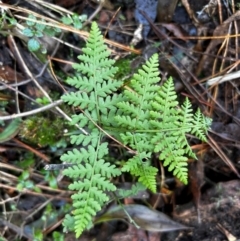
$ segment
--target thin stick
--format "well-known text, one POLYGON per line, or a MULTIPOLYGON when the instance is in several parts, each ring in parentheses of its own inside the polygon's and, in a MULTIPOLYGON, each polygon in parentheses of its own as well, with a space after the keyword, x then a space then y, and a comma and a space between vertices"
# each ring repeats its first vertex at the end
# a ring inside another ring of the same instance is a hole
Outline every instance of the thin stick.
POLYGON ((39 113, 52 108, 57 106, 63 103, 63 101, 62 100, 58 100, 49 104, 33 110, 21 113, 5 116, 0 116, 0 120, 9 120, 17 118, 24 117, 36 114, 37 113, 39 113))

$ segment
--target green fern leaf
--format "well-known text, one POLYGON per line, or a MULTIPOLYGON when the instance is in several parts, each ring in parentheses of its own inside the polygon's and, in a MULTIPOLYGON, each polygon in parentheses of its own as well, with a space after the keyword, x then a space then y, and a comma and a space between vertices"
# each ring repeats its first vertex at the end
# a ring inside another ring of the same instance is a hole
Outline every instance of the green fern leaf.
MULTIPOLYGON (((83 50, 83 55, 79 56, 80 64, 74 64, 73 67, 79 74, 76 76, 67 79, 67 83, 78 89, 78 91, 69 93, 62 96, 63 101, 71 105, 78 107, 84 111, 83 113, 72 115, 72 125, 78 124, 82 128, 88 128, 92 132, 87 136, 80 134, 71 136, 71 143, 77 145, 83 146, 80 150, 74 149, 61 156, 61 160, 74 165, 63 171, 64 174, 76 180, 68 188, 77 192, 72 196, 74 211, 73 210, 74 229, 78 237, 82 232, 91 222, 92 217, 96 214, 109 199, 107 192, 115 191, 116 187, 109 180, 121 174, 119 169, 104 160, 104 158, 108 153, 107 143, 102 143, 104 136, 98 129, 97 125, 102 126, 107 123, 113 126, 113 117, 117 110, 116 104, 123 99, 120 95, 112 94, 123 84, 119 81, 113 80, 113 77, 117 70, 113 65, 114 61, 109 59, 110 53, 104 43, 101 35, 96 23, 93 23, 88 41, 86 46, 83 50), (111 112, 111 118, 107 121, 105 116, 111 112)), ((68 219, 63 223, 67 225, 72 222, 72 218, 68 216, 68 219)))
POLYGON ((61 161, 73 164, 63 171, 65 175, 73 179, 73 183, 68 188, 75 192, 72 196, 74 209, 72 215, 67 215, 63 223, 65 230, 74 228, 77 238, 92 223, 92 219, 110 199, 109 192, 115 191, 116 187, 110 180, 124 172, 128 172, 137 177, 139 182, 152 191, 156 193, 156 176, 158 169, 151 165, 151 159, 154 153, 158 153, 159 158, 170 171, 183 182, 187 184, 187 161, 189 156, 196 158, 187 141, 186 134, 190 133, 196 136, 201 140, 206 141, 206 133, 210 125, 210 120, 202 115, 199 110, 193 115, 191 103, 187 98, 181 107, 178 102, 172 79, 167 80, 163 85, 159 84, 158 54, 153 55, 138 71, 125 89, 123 93, 119 93, 123 83, 113 78, 118 69, 113 66, 114 61, 110 59, 110 52, 105 45, 97 24, 93 22, 86 46, 83 50, 83 54, 79 56, 80 63, 74 64, 73 67, 76 71, 76 75, 67 79, 68 84, 76 88, 75 92, 68 93, 62 96, 63 101, 80 109, 81 113, 73 114, 71 124, 87 129, 88 135, 74 134, 70 136, 72 145, 80 145, 80 149, 75 148, 61 156, 61 161), (108 143, 103 141, 110 135, 119 141, 133 149, 134 156, 129 159, 123 166, 121 171, 113 164, 106 161, 104 157, 109 156, 108 143))
MULTIPOLYGON (((121 133, 120 135, 124 144, 136 150, 140 154, 146 152, 153 152, 160 153, 159 159, 163 161, 165 166, 177 176, 182 182, 187 183, 187 157, 191 157, 196 158, 190 147, 186 138, 186 134, 189 133, 196 135, 199 139, 206 141, 205 134, 207 130, 205 117, 198 111, 193 117, 191 104, 187 98, 184 103, 180 108, 177 98, 172 78, 169 78, 160 88, 157 84, 159 80, 158 62, 157 55, 153 56, 134 77, 130 84, 130 88, 124 91, 125 100, 119 103, 118 106, 123 113, 115 118, 121 127, 126 129, 126 133, 121 133)), ((146 180, 146 173, 140 171, 142 166, 138 158, 132 158, 124 166, 123 171, 128 171, 134 175, 139 176, 139 181, 146 180)), ((149 189, 153 190, 153 186, 149 189)))

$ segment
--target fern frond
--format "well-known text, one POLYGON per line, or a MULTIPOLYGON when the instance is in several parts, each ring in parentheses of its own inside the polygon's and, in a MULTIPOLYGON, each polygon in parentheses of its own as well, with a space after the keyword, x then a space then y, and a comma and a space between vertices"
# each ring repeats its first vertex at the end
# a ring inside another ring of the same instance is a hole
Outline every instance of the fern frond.
POLYGON ((96 214, 109 199, 107 192, 115 191, 116 187, 110 182, 110 179, 120 175, 121 171, 103 159, 108 153, 107 143, 101 143, 104 136, 98 129, 98 126, 104 126, 106 123, 111 126, 114 126, 114 116, 118 111, 116 106, 118 102, 122 101, 122 96, 113 93, 123 84, 119 81, 112 79, 117 70, 113 65, 114 61, 109 59, 110 53, 104 43, 101 35, 96 23, 93 23, 91 29, 90 36, 87 42, 86 48, 83 48, 83 55, 77 57, 81 60, 81 64, 74 64, 73 67, 79 74, 75 77, 66 79, 68 83, 78 89, 78 91, 69 93, 62 96, 63 101, 69 104, 80 108, 84 112, 72 116, 72 125, 77 124, 83 128, 87 128, 92 132, 87 136, 80 134, 71 136, 71 143, 77 145, 83 146, 80 150, 74 149, 61 156, 62 161, 75 164, 64 171, 64 174, 76 180, 68 188, 77 192, 72 196, 74 209, 73 213, 73 217, 68 216, 67 220, 63 223, 67 225, 74 220, 74 228, 77 238, 82 232, 91 222, 92 217, 96 214), (107 119, 104 117, 111 113, 111 118, 107 119))
MULTIPOLYGON (((180 161, 184 154, 184 147, 189 144, 185 142, 183 148, 182 144, 176 145, 176 136, 182 135, 178 125, 173 123, 179 123, 180 111, 177 110, 178 103, 176 100, 177 97, 174 89, 174 85, 172 79, 170 79, 160 87, 156 84, 159 82, 158 59, 158 55, 153 55, 151 59, 134 76, 130 84, 131 89, 124 90, 124 94, 127 100, 117 104, 123 113, 121 116, 116 116, 116 119, 121 127, 126 127, 126 133, 120 134, 125 145, 129 145, 139 153, 139 155, 147 151, 161 152, 160 159, 163 160, 166 158, 164 165, 171 165, 171 170, 173 166, 177 166, 177 161, 180 161), (127 130, 133 130, 130 132, 127 130)), ((128 171, 133 175, 139 176, 138 180, 152 190, 156 185, 152 174, 157 172, 144 166, 137 156, 128 161, 124 166, 123 171, 128 171), (152 181, 148 182, 147 183, 147 179, 152 181)), ((185 174, 179 170, 175 172, 185 180, 185 174)), ((185 157, 183 161, 187 161, 185 157)), ((181 169, 184 173, 184 168, 181 169)))
POLYGON ((72 65, 78 74, 67 79, 67 83, 76 88, 76 92, 68 93, 62 96, 63 101, 80 109, 81 113, 73 114, 71 124, 87 129, 89 135, 78 134, 70 136, 72 145, 80 145, 80 149, 75 148, 62 156, 61 160, 73 165, 64 170, 64 174, 74 179, 73 183, 68 187, 77 193, 72 195, 74 209, 71 216, 67 215, 63 223, 66 228, 73 227, 77 237, 91 224, 92 217, 109 201, 109 192, 115 191, 116 187, 110 180, 125 171, 137 177, 139 182, 152 191, 156 191, 156 176, 158 169, 151 165, 151 158, 154 153, 159 153, 159 158, 170 171, 183 182, 187 184, 187 164, 188 156, 196 157, 186 139, 186 133, 190 133, 202 140, 206 140, 206 133, 210 124, 209 119, 204 117, 199 110, 193 116, 191 104, 187 98, 181 107, 178 102, 172 78, 168 80, 161 86, 159 85, 158 54, 153 55, 131 80, 129 86, 124 86, 124 93, 118 93, 123 82, 113 79, 117 69, 113 65, 114 61, 110 59, 110 52, 105 45, 97 24, 93 23, 86 46, 83 50, 83 54, 79 56, 80 63, 72 65), (108 142, 103 142, 110 133, 116 139, 134 150, 135 155, 124 164, 121 171, 115 166, 105 160, 105 156, 109 155, 108 142))
MULTIPOLYGON (((187 98, 184 103, 180 108, 177 98, 172 78, 170 78, 160 87, 156 84, 159 80, 158 76, 157 59, 157 55, 154 55, 134 77, 130 84, 130 88, 124 91, 125 101, 119 103, 118 106, 123 113, 115 118, 121 127, 126 128, 126 132, 120 134, 122 140, 125 145, 129 145, 139 153, 150 152, 160 153, 159 158, 169 170, 173 172, 182 182, 187 183, 187 157, 197 158, 188 143, 186 136, 187 133, 191 133, 197 136, 199 139, 204 140, 205 134, 207 129, 204 123, 205 118, 199 111, 193 117, 191 103, 187 98)), ((131 174, 139 176, 139 182, 144 172, 141 172, 141 166, 138 158, 131 158, 123 170, 128 170, 131 174)), ((145 180, 144 175, 142 180, 145 180)))

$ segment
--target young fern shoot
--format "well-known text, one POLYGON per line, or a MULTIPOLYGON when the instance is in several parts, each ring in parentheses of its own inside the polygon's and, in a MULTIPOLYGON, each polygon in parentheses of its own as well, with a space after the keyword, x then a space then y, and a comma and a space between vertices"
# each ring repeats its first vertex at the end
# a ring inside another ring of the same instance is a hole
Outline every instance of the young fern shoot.
POLYGON ((68 104, 80 108, 81 112, 72 116, 72 125, 78 124, 82 128, 88 130, 89 135, 80 134, 71 136, 71 144, 79 146, 61 156, 61 161, 76 164, 63 171, 65 175, 73 179, 73 183, 68 188, 77 192, 72 195, 73 207, 72 215, 67 215, 63 223, 66 229, 75 230, 77 238, 91 224, 92 218, 109 200, 108 192, 116 191, 116 187, 111 180, 123 172, 127 172, 138 177, 138 181, 153 192, 156 192, 156 176, 158 169, 151 165, 151 157, 154 153, 158 153, 160 159, 176 177, 186 184, 188 173, 187 163, 188 157, 196 158, 189 145, 186 138, 187 133, 194 135, 202 141, 206 141, 206 133, 209 128, 211 121, 198 110, 193 115, 190 101, 186 99, 182 106, 179 105, 172 78, 169 78, 161 87, 159 75, 158 54, 153 55, 133 77, 128 87, 121 93, 122 82, 114 79, 114 75, 117 71, 113 60, 109 59, 110 54, 104 42, 96 23, 92 23, 90 35, 85 48, 83 48, 83 54, 78 57, 81 62, 73 65, 77 75, 67 79, 67 83, 75 87, 76 91, 63 95, 62 99, 68 104), (117 141, 132 149, 135 155, 125 162, 121 169, 106 161, 105 157, 109 156, 108 144, 106 140, 106 133, 110 133, 117 141))

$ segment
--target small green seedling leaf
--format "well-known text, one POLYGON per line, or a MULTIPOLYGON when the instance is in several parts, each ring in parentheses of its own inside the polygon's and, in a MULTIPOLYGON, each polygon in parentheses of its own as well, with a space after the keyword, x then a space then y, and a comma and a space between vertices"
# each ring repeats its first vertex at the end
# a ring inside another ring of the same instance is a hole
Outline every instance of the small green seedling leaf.
POLYGON ((37 23, 35 26, 38 31, 43 32, 46 26, 46 24, 43 24, 46 22, 42 20, 43 23, 39 24, 41 23, 37 23))
POLYGON ((34 32, 34 36, 40 38, 38 37, 43 37, 44 36, 42 31, 37 30, 34 32))
POLYGON ((15 18, 11 17, 9 17, 5 15, 4 18, 8 20, 11 25, 16 25, 17 24, 17 20, 15 18))
POLYGON ((73 21, 71 17, 67 17, 65 16, 61 18, 61 20, 64 24, 69 25, 70 25, 74 22, 73 21))
POLYGON ((34 26, 36 23, 33 21, 30 20, 36 20, 36 17, 34 15, 30 14, 28 18, 29 18, 26 22, 27 25, 30 26, 34 26))
POLYGON ((73 24, 75 28, 80 29, 82 28, 82 23, 80 19, 78 14, 73 14, 72 18, 73 20, 73 24))
POLYGON ((62 22, 67 25, 73 25, 75 28, 80 29, 82 28, 82 24, 85 20, 86 22, 87 16, 88 15, 79 15, 75 13, 76 14, 74 14, 71 16, 65 16, 61 18, 62 22))
POLYGON ((25 28, 22 32, 25 36, 29 37, 33 37, 34 35, 34 31, 33 33, 32 29, 28 28, 25 28))
POLYGON ((37 41, 39 40, 37 40, 33 38, 32 40, 31 38, 28 42, 28 47, 29 51, 33 52, 39 50, 40 48, 40 43, 37 41))
POLYGON ((38 99, 37 97, 36 102, 40 104, 45 105, 49 104, 50 102, 48 98, 44 96, 45 97, 39 98, 38 99))

